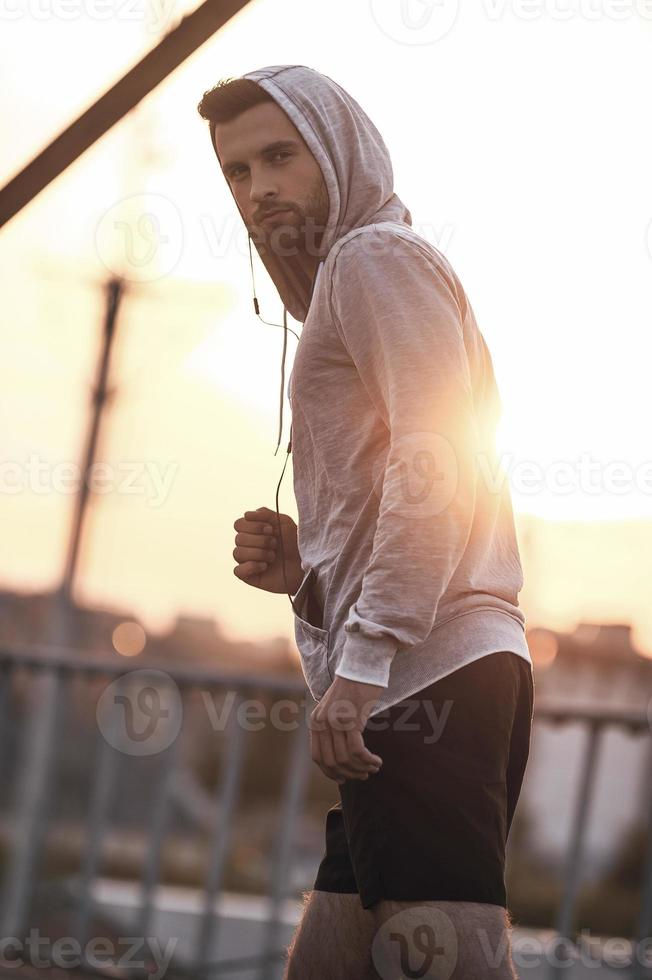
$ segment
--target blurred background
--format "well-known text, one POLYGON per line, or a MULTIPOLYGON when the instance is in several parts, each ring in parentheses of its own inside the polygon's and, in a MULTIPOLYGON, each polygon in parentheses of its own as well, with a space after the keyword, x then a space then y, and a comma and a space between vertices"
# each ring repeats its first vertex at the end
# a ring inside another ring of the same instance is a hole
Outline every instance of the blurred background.
MULTIPOLYGON (((281 976, 281 959, 323 851, 325 814, 338 792, 308 758, 305 720, 314 705, 303 684, 288 598, 250 589, 233 575, 234 520, 250 508, 274 506, 289 433, 289 402, 278 453, 278 400, 283 334, 254 314, 246 232, 216 161, 197 102, 216 82, 266 65, 302 63, 333 77, 361 103, 383 134, 394 163, 395 189, 412 213, 413 227, 448 256, 465 288, 492 354, 503 403, 498 450, 512 493, 525 582, 521 597, 535 670, 537 700, 530 761, 508 848, 508 890, 517 943, 540 945, 517 965, 525 976, 650 976, 652 923, 652 613, 649 554, 652 548, 652 470, 649 393, 652 257, 651 5, 639 0, 468 2, 416 0, 193 2, 162 0, 6 0, 0 11, 0 189, 0 270, 2 297, 0 377, 0 677, 2 796, 0 819, 4 941, 40 930, 53 974, 154 975, 157 945, 172 942, 165 975, 281 976), (100 131, 65 164, 43 157, 35 171, 51 174, 17 206, 21 170, 155 49, 161 59, 127 81, 95 115, 100 131), (85 951, 80 963, 66 962, 52 947, 67 936, 85 951), (140 936, 140 967, 126 963, 124 936, 140 936), (113 949, 101 964, 88 953, 93 937, 113 949), (595 963, 576 958, 590 932, 595 963)), ((254 252, 256 290, 264 320, 282 324, 282 303, 254 252)), ((39 970, 24 947, 11 958, 3 945, 2 976, 39 970)), ((290 458, 280 487, 280 509, 296 518, 290 458)), ((297 338, 288 333, 288 378, 297 338)))

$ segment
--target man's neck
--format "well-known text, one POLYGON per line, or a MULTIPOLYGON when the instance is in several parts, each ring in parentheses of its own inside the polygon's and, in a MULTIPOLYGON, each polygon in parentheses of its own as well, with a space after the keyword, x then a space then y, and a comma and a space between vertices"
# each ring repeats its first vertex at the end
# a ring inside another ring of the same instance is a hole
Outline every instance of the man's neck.
POLYGON ((320 261, 320 257, 315 255, 311 255, 302 250, 298 254, 295 259, 296 262, 309 278, 311 283, 314 281, 318 265, 320 261))
POLYGON ((309 292, 311 291, 315 278, 318 265, 321 260, 319 256, 308 254, 304 249, 293 255, 285 257, 284 260, 292 270, 295 277, 302 282, 303 286, 309 292))

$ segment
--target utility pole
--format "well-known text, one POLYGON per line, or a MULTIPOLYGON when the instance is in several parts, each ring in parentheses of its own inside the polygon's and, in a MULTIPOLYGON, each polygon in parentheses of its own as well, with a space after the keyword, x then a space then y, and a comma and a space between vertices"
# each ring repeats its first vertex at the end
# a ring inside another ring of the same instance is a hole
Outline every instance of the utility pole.
POLYGON ((87 506, 90 494, 88 477, 96 456, 103 410, 113 396, 115 389, 109 388, 108 383, 111 353, 115 335, 118 310, 125 291, 124 280, 114 275, 107 280, 105 287, 105 312, 103 330, 103 343, 97 370, 97 381, 92 393, 92 409, 83 457, 83 472, 84 476, 80 490, 76 497, 72 528, 60 591, 63 598, 67 603, 71 602, 73 591, 73 582, 78 563, 79 552, 87 506))

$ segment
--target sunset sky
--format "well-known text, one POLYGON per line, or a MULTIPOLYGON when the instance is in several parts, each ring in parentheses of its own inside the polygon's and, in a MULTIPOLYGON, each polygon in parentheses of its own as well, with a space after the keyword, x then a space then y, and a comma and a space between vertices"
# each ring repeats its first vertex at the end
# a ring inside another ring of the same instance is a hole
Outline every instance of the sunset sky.
MULTIPOLYGON (((61 574, 74 497, 65 488, 64 464, 79 463, 101 335, 104 283, 111 270, 127 275, 129 287, 120 310, 111 374, 114 395, 103 421, 100 458, 113 466, 113 489, 93 496, 75 591, 80 601, 132 610, 148 629, 165 629, 178 612, 216 617, 225 633, 239 637, 293 636, 289 599, 252 590, 233 576, 233 521, 246 510, 274 504, 289 432, 290 408, 286 399, 283 441, 276 457, 282 330, 261 323, 253 313, 246 235, 213 153, 206 125, 195 110, 202 93, 221 79, 267 65, 302 63, 333 77, 357 99, 382 132, 393 159, 396 191, 411 211, 414 227, 448 256, 465 288, 494 360, 503 406, 498 448, 510 481, 526 583, 520 598, 529 624, 570 630, 577 621, 631 622, 640 651, 652 656, 652 616, 649 600, 652 499, 649 380, 652 346, 652 130, 648 120, 652 84, 652 5, 603 0, 525 3, 408 0, 409 24, 393 0, 330 1, 254 0, 1 231, 0 262, 3 307, 0 368, 1 460, 14 466, 1 485, 0 588, 53 588, 61 574), (126 464, 138 478, 129 489, 126 464)), ((0 91, 0 180, 4 183, 196 5, 116 4, 108 18, 99 0, 79 0, 64 18, 57 4, 29 3, 4 9, 0 45, 5 82, 0 91)), ((262 317, 282 324, 282 304, 259 259, 253 255, 262 317)), ((281 485, 280 508, 296 517, 290 460, 281 485)), ((289 333, 286 381, 297 340, 289 333)))

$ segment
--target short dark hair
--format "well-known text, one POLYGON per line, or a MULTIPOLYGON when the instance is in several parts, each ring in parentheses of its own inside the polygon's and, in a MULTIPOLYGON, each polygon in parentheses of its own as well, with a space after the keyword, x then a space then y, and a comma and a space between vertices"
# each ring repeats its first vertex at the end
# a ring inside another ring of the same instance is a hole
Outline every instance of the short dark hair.
POLYGON ((246 110, 256 105, 267 102, 274 102, 273 98, 259 85, 251 79, 241 78, 228 78, 222 80, 213 88, 205 92, 197 107, 199 114, 208 121, 211 132, 215 123, 230 122, 246 110))

